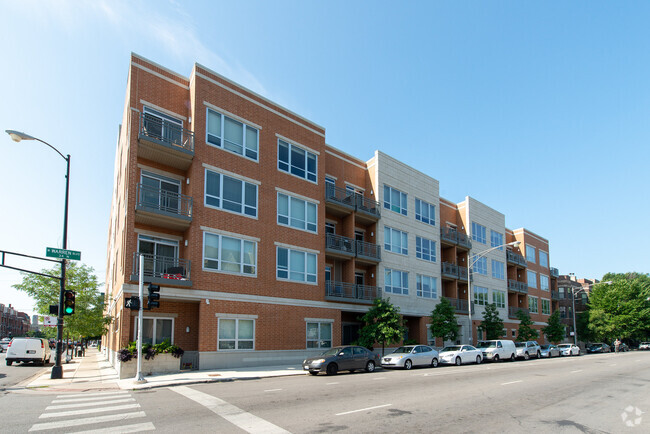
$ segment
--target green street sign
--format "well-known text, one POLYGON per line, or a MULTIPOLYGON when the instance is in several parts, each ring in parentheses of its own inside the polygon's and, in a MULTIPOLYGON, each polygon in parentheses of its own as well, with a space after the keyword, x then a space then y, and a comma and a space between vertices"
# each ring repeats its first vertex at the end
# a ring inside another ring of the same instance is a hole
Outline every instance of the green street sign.
POLYGON ((77 251, 61 249, 46 247, 46 256, 49 257, 65 259, 74 260, 80 260, 81 252, 77 251))

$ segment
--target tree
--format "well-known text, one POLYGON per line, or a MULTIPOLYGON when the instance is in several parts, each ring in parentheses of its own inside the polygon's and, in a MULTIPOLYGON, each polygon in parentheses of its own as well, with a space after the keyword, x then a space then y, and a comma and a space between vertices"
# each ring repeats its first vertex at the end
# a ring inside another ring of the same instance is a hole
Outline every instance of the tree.
POLYGON ((498 339, 503 333, 504 325, 502 320, 500 317, 495 303, 486 305, 483 315, 483 319, 481 323, 477 329, 484 331, 487 340, 498 339))
POLYGON ((565 337, 566 333, 565 327, 560 318, 560 311, 556 309, 549 318, 546 326, 542 328, 542 331, 546 336, 550 342, 554 343, 558 343, 565 337))
POLYGON ((403 325, 403 319, 399 313, 399 309, 392 304, 389 299, 384 299, 378 298, 373 301, 373 306, 360 318, 364 325, 359 332, 359 344, 372 349, 375 343, 378 342, 382 344, 382 357, 384 354, 384 349, 387 344, 395 343, 400 341, 406 329, 403 325))
MULTIPOLYGON (((103 316, 103 295, 98 291, 101 285, 97 281, 93 268, 74 262, 69 262, 66 271, 66 289, 75 291, 75 314, 64 317, 64 333, 68 332, 74 338, 101 336, 106 332, 111 319, 103 316)), ((23 282, 12 286, 17 290, 24 291, 36 301, 36 312, 42 315, 49 315, 49 305, 58 305, 60 290, 60 280, 29 273, 21 273, 23 277, 23 282)), ((60 266, 56 266, 52 269, 43 269, 41 273, 55 276, 60 274, 60 266)))
POLYGON ((447 298, 443 297, 431 313, 430 331, 432 336, 441 338, 445 341, 454 341, 458 338, 459 332, 459 326, 455 314, 455 310, 447 298))
POLYGON ((531 326, 534 324, 530 318, 529 314, 520 309, 515 313, 520 322, 517 335, 517 341, 525 341, 534 340, 538 338, 539 332, 531 326))

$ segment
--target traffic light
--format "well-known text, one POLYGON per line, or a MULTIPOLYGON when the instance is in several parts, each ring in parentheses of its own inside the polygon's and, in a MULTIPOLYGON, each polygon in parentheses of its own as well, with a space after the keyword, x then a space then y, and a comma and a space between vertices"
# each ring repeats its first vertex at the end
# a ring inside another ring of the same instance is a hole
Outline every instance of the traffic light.
POLYGON ((63 312, 64 310, 64 315, 70 315, 74 314, 75 308, 75 292, 70 290, 65 290, 64 295, 64 305, 63 312))
POLYGON ((159 303, 160 295, 159 293, 160 289, 160 285, 149 284, 148 288, 148 292, 147 309, 151 309, 160 307, 160 301, 159 303))

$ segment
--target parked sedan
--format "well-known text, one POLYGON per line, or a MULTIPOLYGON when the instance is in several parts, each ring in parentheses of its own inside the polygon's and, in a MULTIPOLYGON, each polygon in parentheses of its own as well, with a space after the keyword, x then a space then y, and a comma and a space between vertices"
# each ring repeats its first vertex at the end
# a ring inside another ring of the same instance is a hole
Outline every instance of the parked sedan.
POLYGON ((460 365, 464 363, 475 363, 480 364, 483 359, 482 351, 470 345, 457 345, 453 346, 448 346, 442 349, 443 350, 439 353, 440 363, 460 365))
POLYGON ((638 348, 640 350, 650 350, 650 342, 641 342, 638 348))
POLYGON ((541 351, 540 349, 541 357, 546 358, 556 357, 560 356, 560 351, 557 345, 552 345, 546 344, 548 345, 541 345, 541 351))
POLYGON ((380 363, 380 357, 363 347, 357 346, 338 346, 330 349, 315 357, 308 358, 303 361, 303 369, 313 375, 317 375, 320 372, 325 372, 329 375, 335 375, 339 371, 348 371, 353 372, 356 370, 365 370, 372 373, 380 363))
POLYGON ((591 345, 586 349, 587 353, 606 353, 611 352, 610 346, 608 344, 602 343, 596 343, 591 345))
POLYGON ((561 356, 579 356, 580 354, 580 349, 577 345, 571 344, 559 344, 558 347, 561 356))
POLYGON ((381 362, 381 366, 386 368, 401 367, 408 370, 415 366, 426 366, 437 367, 439 359, 438 352, 429 346, 421 345, 415 345, 413 346, 404 346, 400 347, 390 354, 384 357, 381 362))

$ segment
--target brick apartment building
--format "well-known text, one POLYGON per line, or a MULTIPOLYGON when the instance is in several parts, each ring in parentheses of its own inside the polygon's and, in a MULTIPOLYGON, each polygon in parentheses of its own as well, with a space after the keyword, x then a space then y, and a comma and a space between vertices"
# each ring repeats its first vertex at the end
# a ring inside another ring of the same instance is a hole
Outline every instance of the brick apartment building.
POLYGON ((0 304, 0 338, 24 336, 30 329, 30 323, 28 314, 21 312, 15 310, 10 304, 6 306, 4 304, 0 304))
POLYGON ((428 317, 441 297, 448 297, 456 308, 464 342, 469 341, 469 307, 473 305, 472 334, 475 342, 484 304, 497 302, 506 325, 505 336, 512 337, 517 325, 515 309, 528 309, 538 328, 545 324, 552 310, 557 308, 557 270, 549 267, 549 241, 525 229, 507 230, 504 215, 472 198, 456 203, 440 197, 438 181, 377 150, 367 162, 326 144, 325 129, 196 63, 190 77, 182 76, 141 57, 132 54, 123 116, 116 152, 114 188, 107 251, 107 313, 115 319, 103 341, 110 357, 136 337, 136 310, 124 309, 124 299, 138 294, 139 254, 144 255, 144 281, 161 285, 160 308, 145 312, 144 340, 156 343, 168 338, 186 351, 185 360, 202 369, 248 365, 294 363, 323 348, 355 341, 363 314, 377 297, 390 297, 407 321, 407 338, 424 343, 433 341, 428 331, 428 317), (472 299, 469 305, 467 261, 479 254, 472 271, 472 299), (522 242, 516 251, 508 247, 487 250, 514 241, 522 242))

